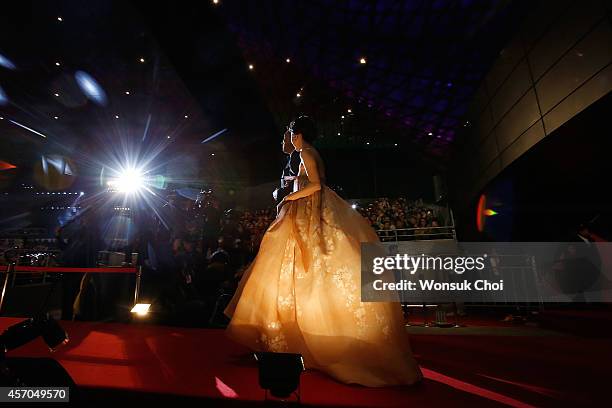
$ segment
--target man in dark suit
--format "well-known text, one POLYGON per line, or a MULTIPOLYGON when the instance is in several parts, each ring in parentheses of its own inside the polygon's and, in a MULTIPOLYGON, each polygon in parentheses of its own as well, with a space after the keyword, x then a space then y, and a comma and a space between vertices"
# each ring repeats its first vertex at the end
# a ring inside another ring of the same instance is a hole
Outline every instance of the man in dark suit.
POLYGON ((282 144, 283 153, 289 155, 288 160, 283 170, 280 187, 275 189, 273 193, 273 196, 277 204, 281 202, 284 197, 293 191, 293 181, 297 176, 299 171, 300 155, 295 149, 291 141, 291 133, 287 130, 284 134, 282 144))

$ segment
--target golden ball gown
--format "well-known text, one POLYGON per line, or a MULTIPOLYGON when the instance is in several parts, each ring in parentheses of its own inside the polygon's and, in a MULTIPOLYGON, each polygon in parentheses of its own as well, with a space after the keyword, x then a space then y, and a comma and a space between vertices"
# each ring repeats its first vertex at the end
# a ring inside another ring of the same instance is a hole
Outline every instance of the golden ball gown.
MULTIPOLYGON (((321 189, 310 195, 284 204, 275 220, 264 234, 257 256, 244 273, 236 293, 224 313, 232 319, 226 331, 230 338, 256 351, 302 353, 306 368, 319 370, 342 382, 374 387, 416 383, 423 377, 412 354, 399 303, 361 302, 360 293, 361 253, 360 242, 379 242, 377 234, 365 219, 330 188, 322 184, 321 189)), ((307 176, 298 176, 298 186, 307 184, 307 176)))

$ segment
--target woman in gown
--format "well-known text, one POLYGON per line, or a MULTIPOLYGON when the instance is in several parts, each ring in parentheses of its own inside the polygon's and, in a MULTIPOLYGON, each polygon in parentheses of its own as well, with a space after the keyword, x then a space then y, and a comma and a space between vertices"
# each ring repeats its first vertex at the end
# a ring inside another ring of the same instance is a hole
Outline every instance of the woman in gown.
POLYGON ((361 258, 360 242, 379 242, 375 232, 364 218, 325 184, 325 169, 320 156, 311 144, 317 134, 314 121, 302 115, 291 124, 292 142, 301 155, 301 163, 293 192, 279 204, 279 213, 264 235, 257 256, 245 272, 237 291, 224 313, 232 319, 226 331, 232 339, 257 351, 301 353, 307 369, 318 369, 343 382, 375 387, 390 385, 413 384, 423 377, 411 352, 399 303, 361 302, 360 291, 361 258))

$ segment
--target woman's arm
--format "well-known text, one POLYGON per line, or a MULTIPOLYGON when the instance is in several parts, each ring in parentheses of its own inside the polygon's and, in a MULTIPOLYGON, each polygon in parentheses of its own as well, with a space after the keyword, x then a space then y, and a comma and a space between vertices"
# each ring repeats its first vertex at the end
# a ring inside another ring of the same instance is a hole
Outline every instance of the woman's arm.
POLYGON ((300 154, 309 182, 304 188, 290 194, 285 197, 285 201, 295 200, 306 197, 321 189, 321 183, 316 160, 315 159, 314 154, 307 150, 303 150, 300 154))

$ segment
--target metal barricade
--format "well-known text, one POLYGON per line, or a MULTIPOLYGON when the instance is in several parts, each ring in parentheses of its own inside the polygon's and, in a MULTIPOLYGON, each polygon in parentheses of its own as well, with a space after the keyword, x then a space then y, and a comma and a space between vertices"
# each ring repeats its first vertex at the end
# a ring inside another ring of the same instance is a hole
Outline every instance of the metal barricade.
POLYGON ((441 227, 406 228, 400 229, 376 230, 377 234, 382 242, 387 242, 429 240, 438 240, 442 239, 447 240, 456 240, 456 234, 454 226, 445 226, 441 227))

